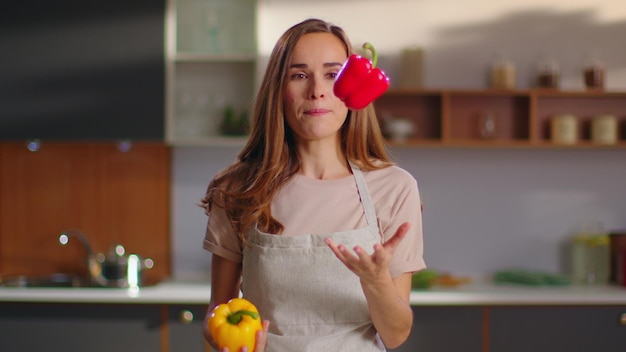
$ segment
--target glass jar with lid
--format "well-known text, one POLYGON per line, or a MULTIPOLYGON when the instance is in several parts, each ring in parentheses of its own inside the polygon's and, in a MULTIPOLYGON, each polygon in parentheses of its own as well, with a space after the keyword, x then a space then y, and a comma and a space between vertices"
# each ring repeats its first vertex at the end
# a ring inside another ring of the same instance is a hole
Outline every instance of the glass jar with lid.
POLYGON ((510 60, 503 54, 498 54, 493 62, 491 66, 491 88, 498 89, 514 89, 516 86, 516 69, 514 63, 510 60))
POLYGON ((536 83, 538 88, 548 88, 553 89, 559 87, 559 65, 556 60, 550 59, 543 59, 539 61, 537 68, 537 79, 536 83))
POLYGON ((586 284, 588 281, 588 266, 589 268, 588 260, 588 245, 589 236, 583 233, 579 233, 571 237, 569 245, 570 269, 570 279, 573 284, 586 284))
POLYGON ((596 285, 605 285, 609 283, 610 271, 610 249, 609 245, 610 241, 608 235, 604 234, 595 234, 589 238, 587 243, 588 257, 588 283, 596 285))
POLYGON ((584 66, 583 71, 583 79, 585 87, 589 90, 603 90, 605 85, 605 67, 603 62, 599 60, 596 56, 590 56, 584 66))
POLYGON ((570 238, 570 247, 569 251, 570 257, 570 276, 572 283, 582 285, 607 285, 609 281, 611 264, 610 259, 611 254, 610 249, 610 236, 605 232, 602 223, 586 225, 583 229, 570 238))

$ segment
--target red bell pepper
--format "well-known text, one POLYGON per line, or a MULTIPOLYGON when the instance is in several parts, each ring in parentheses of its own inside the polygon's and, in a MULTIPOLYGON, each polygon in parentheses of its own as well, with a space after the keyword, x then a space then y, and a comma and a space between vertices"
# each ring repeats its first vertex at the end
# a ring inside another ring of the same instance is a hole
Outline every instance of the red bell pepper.
POLYGON ((334 94, 344 102, 349 109, 359 110, 364 108, 383 94, 389 88, 390 84, 389 79, 382 70, 375 68, 377 61, 377 54, 373 46, 369 43, 365 43, 362 47, 372 52, 372 61, 364 57, 354 54, 349 57, 338 74, 334 86, 334 94))

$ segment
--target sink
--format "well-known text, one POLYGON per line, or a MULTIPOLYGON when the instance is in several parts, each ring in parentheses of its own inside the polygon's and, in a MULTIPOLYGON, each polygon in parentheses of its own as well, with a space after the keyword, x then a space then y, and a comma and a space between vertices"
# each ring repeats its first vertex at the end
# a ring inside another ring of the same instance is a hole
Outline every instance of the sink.
POLYGON ((57 274, 53 274, 41 276, 36 276, 20 275, 4 277, 0 277, 0 287, 39 288, 66 287, 95 287, 87 278, 72 274, 58 273, 57 274))

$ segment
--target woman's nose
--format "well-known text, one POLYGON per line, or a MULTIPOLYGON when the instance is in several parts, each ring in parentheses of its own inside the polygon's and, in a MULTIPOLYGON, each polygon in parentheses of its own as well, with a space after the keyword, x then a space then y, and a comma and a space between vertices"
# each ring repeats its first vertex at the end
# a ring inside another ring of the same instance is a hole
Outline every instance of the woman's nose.
POLYGON ((310 82, 310 98, 312 99, 316 99, 323 98, 327 94, 326 90, 328 89, 325 85, 323 80, 313 78, 310 82))

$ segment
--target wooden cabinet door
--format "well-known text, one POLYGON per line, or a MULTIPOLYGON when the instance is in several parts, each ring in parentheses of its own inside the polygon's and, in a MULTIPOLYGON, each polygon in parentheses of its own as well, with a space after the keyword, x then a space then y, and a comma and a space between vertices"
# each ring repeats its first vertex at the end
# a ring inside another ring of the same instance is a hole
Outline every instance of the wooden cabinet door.
POLYGON ((16 303, 0 303, 0 352, 33 351, 94 352, 152 352, 161 351, 160 311, 158 306, 148 305, 72 304, 16 303))
POLYGON ((560 351, 577 352, 599 351, 606 352, 621 352, 626 350, 626 326, 620 325, 620 318, 626 311, 626 307, 612 306, 601 306, 559 307, 491 307, 490 312, 490 352, 560 351))
POLYGON ((125 245, 126 252, 153 259, 155 264, 153 269, 143 271, 147 282, 156 281, 170 275, 169 215, 170 152, 168 147, 160 143, 135 143, 129 146, 112 143, 67 143, 43 141, 37 151, 30 151, 24 143, 0 143, 0 250, 0 274, 16 274, 86 273, 85 250, 78 240, 70 239, 69 245, 61 246, 58 239, 61 232, 68 229, 78 229, 86 235, 95 253, 106 252, 113 243, 125 245))
POLYGON ((400 348, 388 350, 396 352, 456 352, 460 351, 467 352, 481 352, 482 340, 482 307, 458 307, 450 306, 434 307, 420 306, 413 307, 414 321, 411 334, 406 342, 400 348))

